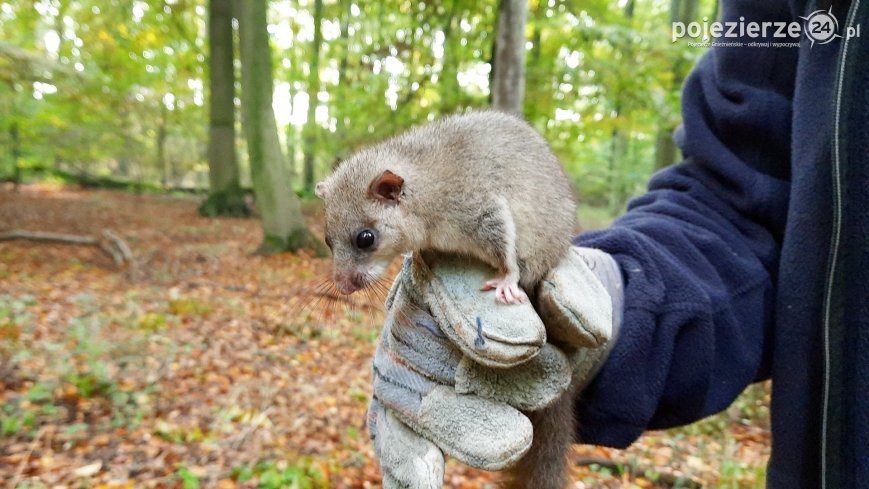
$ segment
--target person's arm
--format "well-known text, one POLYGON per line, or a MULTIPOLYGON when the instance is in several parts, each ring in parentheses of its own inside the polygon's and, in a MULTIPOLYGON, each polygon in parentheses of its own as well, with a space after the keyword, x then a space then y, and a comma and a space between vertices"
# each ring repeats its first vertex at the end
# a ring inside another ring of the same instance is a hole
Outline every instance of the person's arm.
MULTIPOLYGON (((617 342, 594 381, 584 390, 577 404, 581 441, 624 448, 647 430, 689 423, 726 408, 747 385, 768 376, 777 267, 789 197, 791 122, 791 104, 798 49, 744 47, 740 48, 714 48, 706 54, 688 78, 683 93, 683 126, 675 135, 686 161, 657 173, 650 182, 648 193, 632 201, 627 212, 608 229, 584 233, 574 243, 608 252, 618 261, 624 280, 624 315, 617 342)), ((745 2, 724 2, 724 20, 745 18, 746 22, 793 21, 786 2, 745 2)))

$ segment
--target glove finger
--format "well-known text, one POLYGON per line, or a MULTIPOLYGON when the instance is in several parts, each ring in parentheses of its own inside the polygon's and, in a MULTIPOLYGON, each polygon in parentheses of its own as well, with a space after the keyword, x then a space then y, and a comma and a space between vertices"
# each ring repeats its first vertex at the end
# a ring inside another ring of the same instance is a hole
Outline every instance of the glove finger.
POLYGON ((383 343, 388 351, 399 361, 411 369, 430 379, 443 384, 453 385, 456 367, 463 356, 458 349, 443 333, 432 316, 425 310, 410 300, 402 285, 397 285, 387 315, 383 343))
MULTIPOLYGON (((373 387, 376 398, 388 412, 392 413, 412 430, 435 444, 448 454, 468 465, 487 470, 500 470, 518 460, 530 447, 532 436, 532 427, 530 421, 516 409, 504 403, 486 399, 473 395, 458 395, 452 386, 441 385, 427 379, 391 358, 387 349, 379 346, 375 354, 373 373, 374 378, 373 387)), ((389 443, 382 440, 382 417, 369 418, 369 425, 375 425, 371 432, 380 446, 381 457, 389 443)))
POLYGON ((486 470, 500 470, 511 465, 521 458, 531 446, 533 432, 530 420, 516 409, 504 403, 489 400, 473 395, 458 395, 452 387, 439 385, 421 399, 419 411, 410 417, 399 411, 394 412, 395 416, 425 438, 433 442, 449 455, 467 465, 486 470))
POLYGON ((460 363, 456 373, 456 391, 461 394, 473 393, 485 398, 503 402, 524 411, 537 411, 550 405, 566 391, 571 381, 571 367, 565 354, 551 344, 546 344, 537 356, 517 367, 495 369, 481 365, 466 358, 460 363))
POLYGON ((426 304, 445 334, 468 356, 477 362, 494 367, 509 367, 521 364, 536 355, 546 341, 546 333, 543 323, 530 303, 505 305, 497 302, 492 294, 480 292, 481 285, 496 272, 480 262, 461 257, 427 254, 424 260, 420 255, 407 259, 403 273, 412 285, 408 290, 418 302, 426 304))
POLYGON ((444 463, 443 454, 437 446, 418 435, 397 419, 376 399, 372 399, 369 408, 368 418, 369 430, 381 467, 384 489, 439 489, 443 485, 444 463))
POLYGON ((387 408, 403 413, 406 417, 414 417, 419 410, 422 397, 431 391, 437 384, 421 375, 407 366, 395 356, 393 352, 385 346, 387 342, 381 341, 375 351, 372 368, 373 374, 373 387, 375 395, 387 408))
MULTIPOLYGON (((443 450, 468 465, 490 470, 503 468, 519 458, 530 446, 532 434, 531 422, 517 410, 506 404, 471 395, 456 395, 453 386, 456 367, 462 355, 440 331, 432 317, 415 305, 404 292, 404 285, 395 288, 390 301, 391 306, 382 337, 375 352, 373 364, 373 386, 377 404, 373 404, 369 422, 377 451, 383 461, 387 456, 387 450, 395 448, 394 441, 387 441, 384 434, 384 416, 378 414, 381 410, 400 419, 405 427, 437 445, 443 450)), ((408 478, 395 472, 390 476, 397 485, 408 478)))
POLYGON ((570 251, 560 263, 541 282, 538 288, 538 310, 546 325, 548 337, 557 342, 575 347, 597 348, 605 344, 612 335, 613 319, 613 304, 609 293, 587 264, 581 251, 573 246, 570 251))

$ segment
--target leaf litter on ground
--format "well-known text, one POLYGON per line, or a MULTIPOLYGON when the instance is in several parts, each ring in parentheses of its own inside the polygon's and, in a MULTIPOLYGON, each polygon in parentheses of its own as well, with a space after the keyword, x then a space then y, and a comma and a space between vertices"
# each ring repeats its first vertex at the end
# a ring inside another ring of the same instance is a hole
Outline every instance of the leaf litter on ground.
MULTIPOLYGON (((371 392, 369 363, 383 316, 377 296, 345 302, 321 287, 330 263, 305 253, 255 256, 262 235, 256 220, 202 218, 196 214, 196 198, 99 191, 47 185, 27 185, 16 192, 0 189, 0 228, 87 234, 111 228, 132 247, 133 266, 119 269, 107 256, 92 248, 19 241, 0 244, 0 486, 127 488, 250 487, 379 488, 381 478, 365 429, 366 404, 371 392)), ((766 460, 769 456, 768 385, 751 389, 727 411, 692 427, 649 433, 625 451, 578 445, 572 454, 576 487, 762 487, 766 460)), ((497 475, 448 462, 445 488, 496 488, 497 475)), ((309 226, 322 235, 322 215, 308 215, 309 226)))

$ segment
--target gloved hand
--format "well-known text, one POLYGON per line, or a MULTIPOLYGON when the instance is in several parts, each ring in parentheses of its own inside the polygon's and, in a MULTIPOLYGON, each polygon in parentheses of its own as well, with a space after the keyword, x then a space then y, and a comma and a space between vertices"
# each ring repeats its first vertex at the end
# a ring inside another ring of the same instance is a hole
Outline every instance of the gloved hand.
POLYGON ((471 466, 488 470, 503 469, 520 459, 531 445, 532 423, 520 411, 536 411, 553 403, 574 381, 574 385, 591 379, 606 352, 604 348, 621 319, 621 275, 613 258, 600 251, 574 247, 560 265, 551 271, 538 288, 535 302, 539 313, 529 304, 506 306, 495 302, 490 294, 479 292, 480 285, 492 272, 487 266, 465 259, 431 254, 407 259, 387 299, 387 318, 374 359, 374 398, 369 407, 368 424, 375 451, 380 460, 385 487, 437 488, 442 486, 445 453, 471 466), (558 343, 559 347, 546 343, 547 333, 550 341, 558 343))

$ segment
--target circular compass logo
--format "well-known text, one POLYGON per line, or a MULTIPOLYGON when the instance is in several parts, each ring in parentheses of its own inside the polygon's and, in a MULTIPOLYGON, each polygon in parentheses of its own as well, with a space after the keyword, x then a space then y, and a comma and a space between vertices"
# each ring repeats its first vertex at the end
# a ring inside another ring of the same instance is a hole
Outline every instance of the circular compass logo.
POLYGON ((841 36, 837 34, 839 28, 837 19, 832 13, 832 9, 829 11, 817 10, 804 17, 799 17, 805 20, 805 33, 811 42, 812 47, 815 43, 820 44, 826 44, 830 42, 834 39, 841 36))

